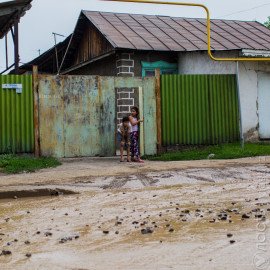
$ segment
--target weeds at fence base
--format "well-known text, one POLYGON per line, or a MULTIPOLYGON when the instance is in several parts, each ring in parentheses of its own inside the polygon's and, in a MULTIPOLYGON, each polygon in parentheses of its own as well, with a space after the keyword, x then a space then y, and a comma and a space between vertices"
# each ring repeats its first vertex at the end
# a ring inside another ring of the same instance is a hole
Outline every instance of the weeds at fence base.
POLYGON ((21 156, 10 154, 6 154, 8 155, 0 155, 0 172, 11 174, 19 173, 24 172, 34 172, 41 169, 46 168, 52 168, 61 165, 61 163, 56 159, 51 157, 47 157, 37 158, 30 156, 21 156))
POLYGON ((175 161, 194 160, 217 159, 234 159, 248 157, 262 156, 266 156, 270 155, 270 143, 247 143, 243 149, 241 147, 239 143, 231 143, 227 144, 212 146, 197 146, 183 147, 183 149, 178 151, 168 152, 164 153, 160 155, 153 156, 149 156, 143 157, 149 160, 160 161, 175 161))

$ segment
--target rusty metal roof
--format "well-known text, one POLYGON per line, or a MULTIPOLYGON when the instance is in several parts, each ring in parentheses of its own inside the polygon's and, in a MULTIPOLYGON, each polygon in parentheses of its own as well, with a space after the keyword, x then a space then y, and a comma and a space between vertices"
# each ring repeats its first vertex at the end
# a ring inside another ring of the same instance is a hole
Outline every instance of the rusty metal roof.
MULTIPOLYGON (((155 50, 156 51, 190 51, 207 50, 206 20, 202 19, 195 19, 174 17, 117 13, 113 13, 90 11, 81 11, 89 20, 107 39, 115 49, 155 50)), ((270 30, 258 22, 252 21, 218 20, 211 20, 212 50, 239 50, 243 49, 266 50, 270 50, 270 30)))
POLYGON ((25 14, 25 12, 31 8, 31 4, 32 0, 18 0, 14 1, 11 1, 0 3, 0 39, 4 37, 5 35, 10 29, 14 24, 17 21, 25 14))

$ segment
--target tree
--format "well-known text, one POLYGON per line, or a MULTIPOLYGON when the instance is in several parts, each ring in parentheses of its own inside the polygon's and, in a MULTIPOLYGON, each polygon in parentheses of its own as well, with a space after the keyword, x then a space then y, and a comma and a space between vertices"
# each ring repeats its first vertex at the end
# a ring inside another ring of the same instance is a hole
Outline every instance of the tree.
POLYGON ((270 29, 270 15, 268 18, 268 21, 267 21, 263 24, 268 28, 270 29))

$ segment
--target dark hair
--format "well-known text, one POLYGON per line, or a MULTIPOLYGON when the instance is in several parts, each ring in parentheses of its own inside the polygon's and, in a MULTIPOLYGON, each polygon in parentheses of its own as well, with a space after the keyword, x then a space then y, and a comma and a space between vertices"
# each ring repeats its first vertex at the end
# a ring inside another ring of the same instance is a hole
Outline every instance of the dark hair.
POLYGON ((131 112, 133 110, 137 113, 137 117, 139 117, 139 108, 135 106, 133 107, 131 107, 131 112))
POLYGON ((122 118, 122 123, 131 121, 128 119, 130 118, 126 116, 122 118))

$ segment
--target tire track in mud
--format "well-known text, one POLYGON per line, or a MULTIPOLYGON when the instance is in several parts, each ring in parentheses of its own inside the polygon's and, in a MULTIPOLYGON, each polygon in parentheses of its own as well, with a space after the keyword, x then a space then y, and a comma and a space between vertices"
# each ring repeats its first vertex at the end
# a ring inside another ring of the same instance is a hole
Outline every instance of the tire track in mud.
POLYGON ((145 175, 147 174, 141 174, 140 172, 140 174, 128 176, 126 177, 116 177, 112 180, 111 180, 109 184, 101 186, 102 189, 113 189, 122 188, 129 182, 135 181, 139 181, 141 182, 143 186, 147 187, 151 186, 155 186, 153 185, 159 182, 159 180, 157 179, 153 179, 152 177, 145 175))

